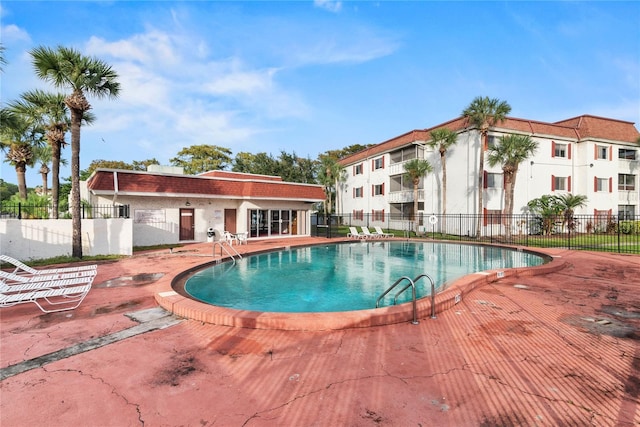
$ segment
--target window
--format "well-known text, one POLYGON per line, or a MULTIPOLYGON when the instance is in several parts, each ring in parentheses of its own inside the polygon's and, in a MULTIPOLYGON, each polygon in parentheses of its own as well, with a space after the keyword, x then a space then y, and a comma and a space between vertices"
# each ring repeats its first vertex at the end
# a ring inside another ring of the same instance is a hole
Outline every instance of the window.
POLYGON ((356 198, 361 198, 364 196, 363 191, 363 187, 358 187, 353 189, 353 197, 356 198))
POLYGON ((364 220, 364 211, 362 210, 353 210, 353 214, 352 212, 353 218, 355 220, 364 220))
POLYGON ((609 190, 609 184, 610 180, 607 178, 597 178, 596 176, 595 180, 594 191, 599 192, 608 192, 609 190))
POLYGON ((618 216, 619 220, 623 221, 624 220, 635 220, 635 206, 633 205, 619 205, 618 208, 618 216))
POLYGON ((625 191, 631 191, 635 190, 635 175, 627 174, 619 174, 618 177, 618 190, 625 191))
POLYGON ((372 164, 373 170, 383 169, 384 167, 384 158, 382 157, 378 157, 380 158, 374 159, 372 164))
POLYGON ((381 184, 377 185, 373 185, 372 188, 372 193, 375 197, 376 196, 384 195, 384 184, 381 184))
POLYGON ((363 174, 363 163, 356 165, 353 168, 353 175, 359 175, 363 174))
POLYGON ((372 210, 372 221, 377 221, 384 222, 385 218, 384 217, 384 210, 372 210))
POLYGON ((629 160, 636 160, 636 150, 632 149, 619 148, 619 154, 618 158, 620 159, 629 160))
POLYGON ((571 181, 570 177, 562 177, 552 176, 552 191, 571 191, 571 181))
POLYGON ((486 176, 486 183, 485 188, 494 188, 498 189, 503 187, 503 175, 498 173, 487 173, 486 176))
POLYGON ((567 144, 554 143, 554 157, 567 158, 568 156, 567 144))
POLYGON ((595 158, 600 160, 604 160, 609 159, 608 151, 609 152, 611 148, 611 147, 604 146, 600 145, 596 145, 595 148, 595 158))
POLYGON ((502 211, 500 210, 493 210, 485 209, 485 217, 484 221, 485 225, 498 225, 502 223, 502 211))

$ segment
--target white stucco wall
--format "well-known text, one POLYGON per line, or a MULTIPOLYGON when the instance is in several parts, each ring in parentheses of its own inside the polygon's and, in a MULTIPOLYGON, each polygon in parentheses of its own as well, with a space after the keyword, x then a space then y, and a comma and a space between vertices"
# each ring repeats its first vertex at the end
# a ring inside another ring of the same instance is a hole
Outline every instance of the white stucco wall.
MULTIPOLYGON (((72 256, 72 220, 31 220, 1 219, 0 224, 0 253, 22 260, 50 258, 60 256, 72 256)), ((113 254, 122 255, 132 255, 132 219, 115 218, 113 219, 93 219, 82 220, 83 256, 109 255, 113 254)))

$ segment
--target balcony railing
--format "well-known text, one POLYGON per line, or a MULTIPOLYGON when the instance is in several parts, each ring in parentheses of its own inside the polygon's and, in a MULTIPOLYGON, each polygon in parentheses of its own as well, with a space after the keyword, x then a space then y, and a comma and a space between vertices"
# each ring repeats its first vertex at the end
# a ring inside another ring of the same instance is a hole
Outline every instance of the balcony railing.
MULTIPOLYGON (((396 191, 388 193, 388 199, 389 203, 403 203, 412 202, 414 199, 414 195, 413 190, 405 190, 401 191, 396 191)), ((418 191, 418 200, 424 200, 424 190, 420 189, 418 191)))

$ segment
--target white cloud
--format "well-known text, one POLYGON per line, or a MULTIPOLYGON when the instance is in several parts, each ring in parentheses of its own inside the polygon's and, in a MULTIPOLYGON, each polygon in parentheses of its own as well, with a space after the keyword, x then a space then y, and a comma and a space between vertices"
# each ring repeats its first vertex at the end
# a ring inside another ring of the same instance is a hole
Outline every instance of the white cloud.
POLYGON ((137 34, 128 39, 114 42, 108 42, 98 37, 92 36, 87 43, 86 48, 86 53, 92 55, 101 56, 105 54, 118 59, 133 61, 149 65, 157 64, 174 65, 179 63, 179 54, 176 53, 176 47, 174 41, 170 35, 156 30, 151 31, 143 34, 137 34))
POLYGON ((314 0, 314 5, 319 8, 321 8, 327 10, 331 12, 338 12, 340 11, 342 7, 342 3, 341 1, 331 0, 314 0))
POLYGON ((2 42, 5 46, 10 43, 21 41, 22 42, 31 42, 31 38, 28 33, 28 32, 15 25, 11 24, 9 25, 0 27, 0 32, 2 35, 2 42))

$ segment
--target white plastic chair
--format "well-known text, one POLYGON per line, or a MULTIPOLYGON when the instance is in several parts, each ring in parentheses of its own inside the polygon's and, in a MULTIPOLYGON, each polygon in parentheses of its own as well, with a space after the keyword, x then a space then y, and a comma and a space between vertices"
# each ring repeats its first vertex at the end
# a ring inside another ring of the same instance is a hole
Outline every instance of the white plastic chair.
POLYGON ((236 235, 236 239, 239 245, 246 244, 248 244, 248 232, 243 232, 241 233, 237 233, 236 235))
POLYGON ((97 266, 96 264, 48 269, 35 269, 16 259, 7 255, 0 255, 0 262, 11 264, 15 267, 13 273, 19 275, 47 275, 62 274, 86 271, 94 271, 94 276, 97 271, 97 266))
MULTIPOLYGON (((0 283, 0 307, 8 307, 20 304, 29 303, 33 303, 43 312, 48 313, 69 310, 77 308, 84 299, 90 290, 95 276, 88 275, 73 278, 41 281, 27 280, 21 283, 9 284, 3 279, 0 283), (47 302, 46 306, 43 302, 47 302)), ((2 272, 8 275, 17 276, 10 273, 2 272)))
POLYGON ((350 231, 347 235, 347 237, 357 239, 362 239, 367 237, 360 233, 359 233, 356 227, 351 226, 349 227, 350 231))
POLYGON ((371 233, 367 226, 361 226, 362 232, 365 238, 375 238, 380 237, 375 234, 371 233))
POLYGON ((375 232, 381 237, 387 238, 394 237, 394 234, 390 233, 386 233, 382 230, 380 226, 374 226, 375 232))

